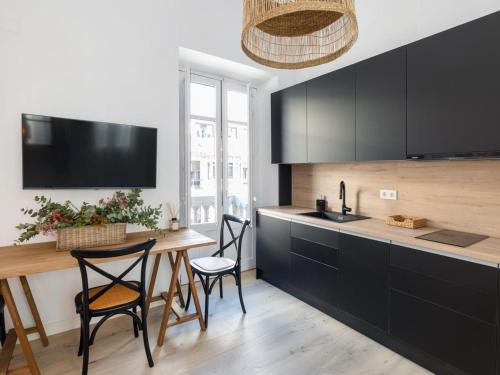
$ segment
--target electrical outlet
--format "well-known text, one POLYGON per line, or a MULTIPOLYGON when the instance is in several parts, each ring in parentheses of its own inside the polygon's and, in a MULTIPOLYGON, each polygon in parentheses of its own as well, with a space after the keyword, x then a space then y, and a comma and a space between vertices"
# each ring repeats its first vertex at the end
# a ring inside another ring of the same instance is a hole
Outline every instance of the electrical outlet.
POLYGON ((398 198, 398 194, 397 190, 380 190, 380 199, 387 200, 397 200, 398 198))

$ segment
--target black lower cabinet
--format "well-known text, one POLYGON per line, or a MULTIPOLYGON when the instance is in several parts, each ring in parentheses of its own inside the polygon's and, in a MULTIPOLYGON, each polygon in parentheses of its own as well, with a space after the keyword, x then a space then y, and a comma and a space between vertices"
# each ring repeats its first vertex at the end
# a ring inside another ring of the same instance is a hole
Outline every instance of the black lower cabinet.
POLYGON ((325 312, 330 313, 337 304, 338 300, 338 259, 339 253, 338 246, 339 234, 332 231, 296 223, 291 223, 291 232, 290 271, 290 279, 291 293, 298 298, 325 312))
POLYGON ((285 290, 288 290, 289 280, 289 261, 290 239, 290 221, 280 219, 259 214, 258 213, 257 218, 256 259, 257 276, 272 284, 285 290))
POLYGON ((340 241, 340 288, 339 308, 385 331, 388 329, 389 275, 388 269, 389 261, 389 244, 384 242, 349 235, 341 234, 340 241))
POLYGON ((480 321, 420 299, 392 290, 391 295, 391 336, 415 347, 433 356, 437 359, 447 363, 468 374, 477 374, 494 375, 496 370, 496 330, 495 326, 480 321))
POLYGON ((257 272, 258 276, 419 364, 440 375, 500 375, 500 330, 498 322, 498 306, 500 283, 498 268, 430 253, 366 238, 265 216, 258 214, 257 227, 257 272))
POLYGON ((390 256, 391 272, 390 317, 390 336, 412 346, 436 359, 436 364, 445 363, 457 369, 451 373, 482 374, 496 374, 497 354, 497 272, 496 268, 407 248, 392 245, 390 256))
POLYGON ((328 312, 337 304, 338 296, 338 270, 334 268, 311 259, 292 253, 291 252, 290 257, 291 292, 300 299, 321 310, 328 312))

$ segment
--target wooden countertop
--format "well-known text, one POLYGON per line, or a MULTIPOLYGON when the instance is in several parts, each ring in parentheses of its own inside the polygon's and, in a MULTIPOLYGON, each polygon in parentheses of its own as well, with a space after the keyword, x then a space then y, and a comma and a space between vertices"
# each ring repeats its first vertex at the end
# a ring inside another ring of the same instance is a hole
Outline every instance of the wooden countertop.
POLYGON ((310 212, 314 209, 286 206, 282 207, 267 207, 258 209, 259 213, 286 218, 293 221, 306 223, 340 231, 341 232, 357 234, 371 237, 382 240, 390 241, 396 244, 407 245, 410 247, 441 254, 498 267, 500 263, 500 238, 495 238, 491 237, 466 248, 462 248, 450 245, 442 244, 414 238, 418 236, 436 231, 438 228, 427 227, 416 229, 411 229, 389 226, 384 221, 376 219, 369 219, 346 223, 337 223, 315 218, 304 216, 299 216, 300 213, 310 212))
MULTIPOLYGON (((70 268, 78 267, 77 261, 70 255, 69 251, 56 251, 55 241, 24 245, 0 247, 0 279, 12 278, 21 276, 70 268)), ((120 247, 142 242, 152 237, 157 238, 157 242, 150 253, 152 255, 164 252, 171 252, 216 244, 217 242, 191 229, 182 229, 177 232, 167 232, 160 234, 153 232, 140 232, 128 234, 126 243, 118 245, 110 246, 107 248, 120 247)), ((94 259, 94 263, 110 262, 111 259, 94 259)), ((111 261, 115 261, 132 257, 127 257, 113 258, 111 261)))

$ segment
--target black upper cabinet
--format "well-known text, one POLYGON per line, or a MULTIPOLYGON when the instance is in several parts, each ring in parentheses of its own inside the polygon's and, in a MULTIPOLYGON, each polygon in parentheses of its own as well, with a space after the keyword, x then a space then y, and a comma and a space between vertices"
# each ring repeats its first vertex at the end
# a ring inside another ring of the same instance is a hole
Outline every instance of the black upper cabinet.
POLYGON ((274 163, 307 163, 379 160, 398 160, 406 158, 500 157, 500 69, 500 11, 482 18, 348 67, 281 91, 272 95, 272 159, 274 163))
POLYGON ((282 146, 281 131, 282 113, 281 115, 282 107, 282 91, 271 93, 271 163, 281 163, 282 159, 282 146))
POLYGON ((409 45, 407 51, 407 109, 408 155, 453 154, 500 151, 500 107, 499 103, 500 89, 500 11, 483 18, 409 45))
POLYGON ((308 163, 322 162, 355 161, 355 108, 355 78, 356 74, 355 67, 351 66, 314 79, 307 83, 307 129, 308 163))
POLYGON ((306 96, 307 92, 305 83, 274 93, 271 97, 272 127, 272 163, 303 163, 307 162, 307 131, 306 106, 307 100, 306 96))
POLYGON ((406 48, 400 48, 362 62, 356 65, 356 160, 362 161, 377 160, 400 160, 406 158, 406 48))

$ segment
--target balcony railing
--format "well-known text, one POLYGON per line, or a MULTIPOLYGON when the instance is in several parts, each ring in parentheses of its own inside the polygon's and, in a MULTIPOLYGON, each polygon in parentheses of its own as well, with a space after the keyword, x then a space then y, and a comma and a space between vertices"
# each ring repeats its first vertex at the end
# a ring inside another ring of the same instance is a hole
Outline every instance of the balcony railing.
MULTIPOLYGON (((205 224, 214 223, 218 221, 215 199, 213 196, 200 196, 198 197, 192 197, 191 206, 191 224, 205 224)), ((248 202, 244 202, 236 196, 230 196, 228 199, 228 206, 226 212, 232 215, 243 218, 248 218, 250 215, 248 202)))

